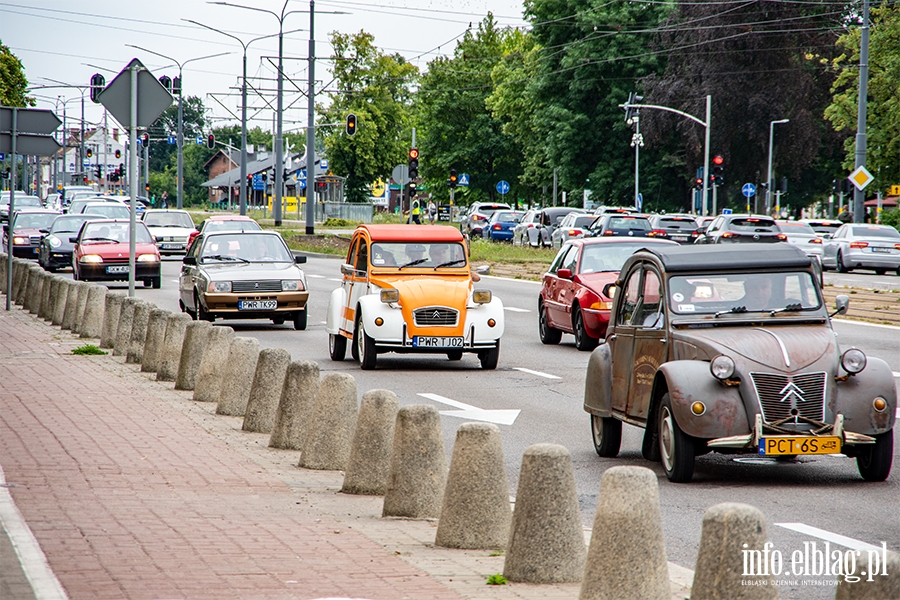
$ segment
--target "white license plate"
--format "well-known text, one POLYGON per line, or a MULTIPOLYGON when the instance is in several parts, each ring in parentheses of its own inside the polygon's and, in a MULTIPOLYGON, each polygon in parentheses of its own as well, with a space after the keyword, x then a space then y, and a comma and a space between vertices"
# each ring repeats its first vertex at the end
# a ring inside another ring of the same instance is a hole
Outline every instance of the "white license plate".
POLYGON ((877 253, 883 253, 890 254, 892 250, 891 248, 879 247, 873 247, 872 246, 871 251, 877 253))
POLYGON ((427 348, 431 347, 438 348, 462 348, 464 345, 464 337, 413 336, 412 341, 413 348, 427 348))
POLYGON ((689 237, 686 235, 671 235, 672 240, 682 241, 686 241, 689 237))
POLYGON ((167 250, 170 249, 184 249, 185 245, 183 244, 167 244, 163 243, 165 244, 161 244, 161 249, 167 250))
POLYGON ((129 273, 129 265, 124 265, 122 266, 110 266, 106 267, 106 271, 108 274, 121 273, 129 273))
POLYGON ((238 301, 238 310, 272 310, 277 309, 277 300, 261 300, 263 301, 254 300, 252 301, 238 301))

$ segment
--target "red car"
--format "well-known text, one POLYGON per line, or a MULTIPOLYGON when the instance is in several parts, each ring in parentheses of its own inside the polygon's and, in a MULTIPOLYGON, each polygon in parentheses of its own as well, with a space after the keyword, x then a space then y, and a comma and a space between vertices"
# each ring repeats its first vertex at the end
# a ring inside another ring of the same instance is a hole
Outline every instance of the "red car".
POLYGON ((601 292, 605 286, 616 281, 623 263, 637 250, 658 244, 673 245, 678 243, 669 240, 650 238, 628 239, 609 237, 570 240, 563 245, 544 277, 538 304, 540 340, 544 344, 558 344, 563 333, 574 333, 576 347, 580 350, 590 350, 597 346, 599 339, 605 337, 609 322, 612 299, 601 292))
MULTIPOLYGON (((50 229, 51 223, 61 214, 57 211, 42 209, 26 209, 24 210, 16 210, 13 220, 13 245, 12 252, 14 257, 29 258, 38 258, 40 243, 45 231, 50 229)), ((8 243, 9 227, 4 224, 3 229, 3 251, 7 251, 8 243)))
MULTIPOLYGON (((73 276, 75 280, 94 281, 127 281, 129 277, 129 232, 130 224, 128 220, 97 220, 84 223, 77 237, 69 238, 75 245, 73 256, 73 276)), ((135 232, 136 280, 142 281, 145 287, 161 288, 161 264, 160 255, 153 237, 143 222, 137 222, 135 232)))
POLYGON ((205 220, 197 227, 196 231, 191 232, 188 239, 187 246, 188 250, 196 237, 202 233, 207 233, 215 231, 253 231, 262 230, 257 222, 249 217, 241 215, 219 215, 210 217, 205 220))

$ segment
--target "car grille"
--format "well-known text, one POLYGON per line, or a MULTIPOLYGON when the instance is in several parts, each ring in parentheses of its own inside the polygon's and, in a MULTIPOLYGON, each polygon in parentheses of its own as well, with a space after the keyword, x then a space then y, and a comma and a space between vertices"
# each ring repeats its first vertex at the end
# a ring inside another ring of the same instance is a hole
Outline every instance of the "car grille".
POLYGON ((160 242, 171 242, 186 243, 189 237, 185 236, 159 236, 160 242))
POLYGON ((236 293, 251 292, 249 293, 260 292, 278 292, 282 291, 282 287, 281 280, 267 280, 263 281, 232 281, 232 292, 236 293))
POLYGON ((797 374, 793 377, 768 373, 751 373, 752 380, 760 401, 764 421, 770 422, 794 416, 791 411, 796 408, 798 415, 817 420, 824 420, 826 372, 797 374))
POLYGON ((29 238, 30 244, 36 246, 40 244, 42 237, 41 235, 31 235, 29 238))
POLYGON ((452 309, 440 307, 429 307, 415 310, 413 313, 416 326, 422 327, 431 326, 456 326, 458 318, 458 311, 452 309))

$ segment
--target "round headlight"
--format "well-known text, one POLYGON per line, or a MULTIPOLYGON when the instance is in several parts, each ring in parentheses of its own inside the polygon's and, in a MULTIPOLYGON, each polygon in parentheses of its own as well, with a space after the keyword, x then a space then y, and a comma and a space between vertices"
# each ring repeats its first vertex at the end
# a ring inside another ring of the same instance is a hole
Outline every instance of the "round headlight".
POLYGON ((735 363, 730 357, 723 355, 718 355, 711 360, 710 367, 710 373, 716 378, 720 380, 728 379, 734 375, 735 363))
POLYGON ((841 359, 841 363, 843 367, 848 373, 853 374, 859 373, 866 367, 867 359, 863 351, 855 348, 851 348, 844 352, 841 359))
POLYGON ((62 242, 61 241, 58 237, 52 235, 47 237, 49 243, 51 247, 56 248, 60 246, 62 242))

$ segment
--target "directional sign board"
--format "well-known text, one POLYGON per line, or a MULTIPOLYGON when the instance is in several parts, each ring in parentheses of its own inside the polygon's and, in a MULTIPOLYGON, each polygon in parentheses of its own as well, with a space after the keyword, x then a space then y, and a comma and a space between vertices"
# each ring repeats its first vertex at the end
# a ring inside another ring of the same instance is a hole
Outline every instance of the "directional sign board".
POLYGON ((860 166, 850 174, 849 179, 857 189, 861 191, 870 184, 874 177, 864 166, 860 166))
POLYGON ((123 127, 128 128, 132 127, 131 118, 131 74, 133 68, 138 70, 136 99, 137 105, 137 119, 133 126, 138 127, 148 127, 172 104, 173 98, 168 91, 139 60, 135 58, 127 65, 99 95, 99 100, 123 127))
POLYGON ((204 139, 201 136, 197 136, 195 139, 195 143, 199 145, 204 143, 204 139))
POLYGON ((38 155, 43 156, 55 154, 61 147, 57 141, 48 135, 54 132, 61 124, 59 118, 51 111, 44 109, 0 107, 0 153, 12 152, 13 113, 16 112, 16 153, 23 155, 38 155))
POLYGON ((756 193, 756 188, 754 184, 750 183, 745 183, 742 187, 742 194, 746 197, 753 197, 756 193))
POLYGON ((723 208, 721 214, 725 215, 729 215, 734 213, 733 212, 732 209, 728 208, 723 208))
POLYGON ((172 135, 168 136, 167 137, 167 142, 169 145, 173 145, 177 144, 177 140, 176 136, 172 135))
POLYGON ((497 183, 496 188, 498 192, 502 195, 504 195, 509 192, 510 186, 508 182, 504 180, 502 180, 497 183))
POLYGON ((470 179, 468 174, 464 173, 459 176, 457 184, 459 186, 469 186, 470 183, 470 179))
MULTIPOLYGON (((21 155, 36 156, 46 156, 54 154, 60 150, 61 146, 53 137, 27 134, 17 134, 16 139, 16 152, 21 155)), ((8 133, 0 133, 0 148, 5 152, 11 152, 12 148, 12 135, 8 133)))

